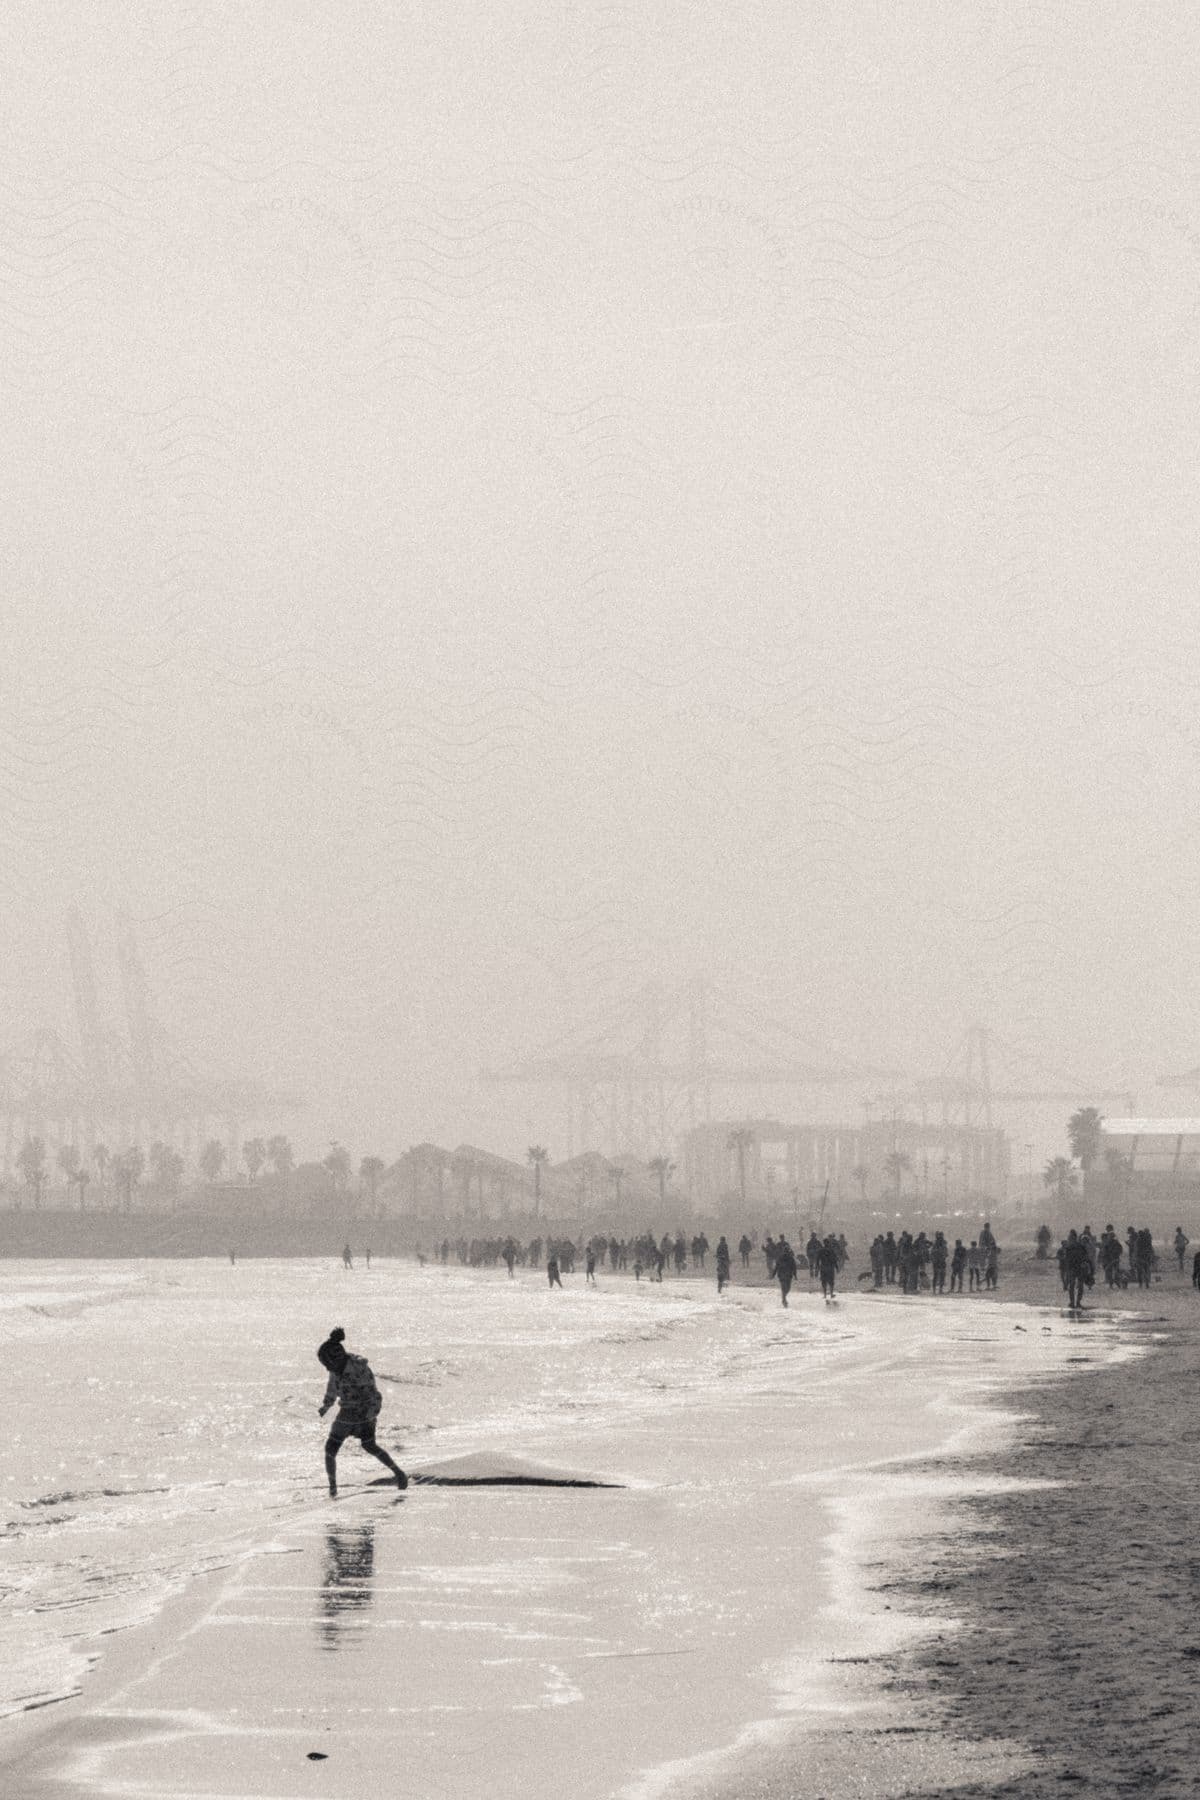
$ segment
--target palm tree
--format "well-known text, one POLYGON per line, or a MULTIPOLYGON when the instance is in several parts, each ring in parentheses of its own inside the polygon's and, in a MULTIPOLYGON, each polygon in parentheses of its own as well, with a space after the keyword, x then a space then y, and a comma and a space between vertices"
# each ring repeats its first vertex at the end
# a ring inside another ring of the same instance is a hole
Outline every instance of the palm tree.
POLYGON ((893 1179, 896 1202, 900 1200, 902 1176, 912 1168, 911 1158, 907 1152, 894 1150, 887 1154, 884 1160, 885 1172, 893 1179))
POLYGON ((541 1173, 543 1166, 549 1161, 549 1152, 544 1146, 534 1145, 527 1149, 527 1162, 532 1165, 534 1173, 534 1218, 540 1216, 540 1201, 541 1173))
POLYGON ((739 1186, 741 1202, 744 1211, 746 1204, 746 1153, 755 1143, 755 1133, 750 1127, 737 1127, 730 1131, 727 1141, 727 1148, 736 1151, 738 1162, 739 1186))
POLYGON ((665 1213, 665 1190, 667 1181, 675 1170, 676 1164, 664 1155, 659 1155, 649 1161, 648 1166, 649 1171, 657 1178, 660 1197, 660 1205, 665 1213))
POLYGON ((860 1196, 864 1206, 866 1199, 866 1188, 870 1173, 869 1166, 859 1163, 854 1166, 851 1171, 852 1179, 860 1186, 860 1196))
POLYGON ((1098 1158, 1102 1149, 1101 1114, 1095 1106, 1077 1109, 1068 1121, 1067 1132, 1072 1154, 1079 1162, 1085 1176, 1098 1158))
POLYGON ((56 1156, 56 1160, 59 1170, 64 1174, 68 1188, 75 1179, 79 1167, 80 1155, 77 1145, 71 1144, 62 1144, 59 1149, 56 1156))
POLYGON ((288 1138, 280 1133, 269 1138, 266 1148, 267 1155, 276 1175, 284 1181, 294 1167, 293 1151, 288 1138))
POLYGON ((242 1148, 242 1156, 248 1172, 250 1183, 254 1185, 260 1171, 267 1159, 267 1148, 261 1136, 245 1141, 242 1148))
POLYGON ((168 1144, 156 1140, 150 1147, 149 1160, 153 1180, 160 1189, 173 1197, 177 1196, 184 1167, 184 1160, 181 1154, 168 1144))
POLYGON ((1111 1146, 1105 1152, 1105 1158, 1110 1178, 1118 1185, 1122 1206, 1126 1205, 1133 1172, 1133 1158, 1111 1146))
POLYGON ((35 1209, 40 1208, 41 1191, 45 1178, 45 1143, 40 1137, 26 1137, 17 1158, 17 1163, 27 1184, 33 1193, 35 1209))
POLYGON ((1054 1190, 1060 1207, 1065 1207, 1070 1194, 1078 1187, 1077 1176, 1070 1160, 1062 1155, 1048 1161, 1043 1173, 1043 1185, 1049 1190, 1054 1190))
POLYGON ((330 1175, 336 1194, 344 1194, 348 1184, 351 1168, 351 1159, 348 1150, 338 1141, 334 1140, 322 1161, 322 1165, 330 1175))
POLYGON ((140 1147, 135 1144, 119 1155, 114 1164, 114 1171, 119 1191, 124 1195, 124 1210, 129 1213, 132 1209, 133 1192, 145 1169, 145 1156, 140 1147))
POLYGON ((209 1139, 202 1148, 199 1158, 200 1169, 210 1184, 215 1184, 224 1166, 226 1159, 226 1150, 218 1139, 209 1139))
POLYGON ((359 1175, 367 1186, 372 1214, 376 1212, 376 1197, 378 1182, 386 1169, 386 1163, 379 1156, 371 1155, 363 1158, 360 1163, 359 1175))

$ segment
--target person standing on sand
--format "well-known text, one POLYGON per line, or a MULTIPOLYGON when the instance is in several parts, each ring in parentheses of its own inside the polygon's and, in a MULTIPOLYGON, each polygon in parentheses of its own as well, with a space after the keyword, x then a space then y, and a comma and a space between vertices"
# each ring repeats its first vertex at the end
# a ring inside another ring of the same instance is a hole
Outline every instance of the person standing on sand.
POLYGON ((948 1248, 944 1233, 938 1229, 931 1247, 932 1289, 934 1294, 945 1294, 948 1248))
POLYGON ((782 1304, 786 1307, 788 1303, 788 1294, 797 1274, 797 1264, 795 1256, 786 1238, 782 1237, 778 1240, 775 1251, 775 1275, 780 1287, 782 1304))
POLYGON ((818 1259, 818 1272, 821 1282, 823 1297, 829 1300, 835 1299, 835 1285, 840 1259, 837 1239, 831 1235, 822 1242, 818 1259))
POLYGON ((982 1289, 982 1268, 983 1256, 977 1240, 972 1240, 967 1256, 968 1280, 968 1290, 974 1292, 982 1289))
POLYGON ((951 1275, 950 1290, 952 1294, 956 1291, 961 1295, 963 1291, 963 1274, 967 1261, 967 1252, 961 1240, 957 1238, 951 1260, 951 1275))
POLYGON ((730 1281, 730 1253, 726 1238, 722 1234, 716 1248, 715 1257, 718 1296, 722 1291, 724 1286, 730 1281))
POLYGON ((1069 1309, 1077 1310, 1081 1307, 1085 1288, 1092 1284, 1092 1268, 1086 1245, 1080 1239, 1076 1231, 1071 1229, 1063 1251, 1063 1270, 1067 1285, 1069 1309))
POLYGON ((551 1288, 557 1285, 561 1289, 562 1285, 558 1258, 552 1250, 548 1258, 547 1267, 548 1284, 551 1288))
POLYGON ((350 1269, 353 1265, 351 1247, 348 1241, 343 1247, 342 1258, 343 1264, 346 1269, 350 1269))
POLYGON ((585 1272, 585 1284, 596 1285, 595 1271, 596 1267, 596 1255, 594 1249, 589 1245, 586 1255, 585 1272))
POLYGON ((336 1326, 317 1350, 318 1359, 329 1374, 325 1397, 317 1411, 322 1417, 336 1401, 340 1407, 325 1444, 325 1464, 331 1497, 337 1496, 336 1459, 347 1436, 358 1436, 364 1450, 392 1471, 400 1488, 407 1488, 407 1476, 375 1439, 375 1424, 382 1406, 382 1399, 367 1360, 344 1349, 345 1331, 336 1326))
POLYGON ((750 1256, 753 1246, 749 1236, 744 1232, 739 1240, 738 1249, 742 1267, 748 1270, 750 1265, 750 1256))
POLYGON ((1200 1290, 1200 1249, 1193 1256, 1192 1283, 1194 1287, 1200 1290))
POLYGON ((1177 1226, 1173 1241, 1178 1263, 1179 1271, 1182 1275, 1184 1265, 1184 1257, 1189 1241, 1183 1231, 1181 1226, 1177 1226))

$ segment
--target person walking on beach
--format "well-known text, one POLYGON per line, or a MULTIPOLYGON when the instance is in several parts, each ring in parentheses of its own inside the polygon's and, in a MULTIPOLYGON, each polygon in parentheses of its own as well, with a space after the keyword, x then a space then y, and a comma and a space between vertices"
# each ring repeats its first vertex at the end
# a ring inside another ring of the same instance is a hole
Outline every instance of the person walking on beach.
POLYGON ((826 1237, 821 1245, 818 1257, 818 1272, 821 1282, 823 1297, 827 1300, 835 1299, 835 1289, 836 1277, 840 1261, 839 1248, 836 1238, 831 1235, 826 1237))
POLYGON ((982 1272, 983 1256, 977 1240, 972 1240, 967 1256, 968 1280, 968 1289, 972 1292, 982 1290, 982 1272))
POLYGON ((595 1271, 596 1267, 596 1255, 594 1250, 590 1245, 586 1252, 585 1275, 585 1284, 596 1285, 595 1271))
POLYGON ((967 1262, 967 1252, 961 1240, 957 1238, 951 1260, 951 1273, 950 1290, 952 1294, 956 1291, 961 1295, 963 1291, 963 1275, 967 1262))
POLYGON ((1063 1252, 1063 1271, 1067 1285, 1069 1310, 1078 1310, 1082 1305, 1084 1289, 1092 1282, 1092 1267, 1086 1246, 1079 1237, 1073 1228, 1069 1233, 1063 1252))
POLYGON ((945 1294, 948 1247, 943 1231, 937 1230, 931 1248, 932 1290, 934 1294, 945 1294))
POLYGON ((810 1279, 814 1278, 817 1274, 821 1249, 821 1241, 814 1228, 806 1245, 805 1252, 808 1264, 810 1279))
POLYGON ((739 1240, 738 1249, 743 1269, 749 1270, 750 1265, 750 1254, 754 1246, 745 1231, 739 1240))
POLYGON ((730 1281, 730 1253, 726 1238, 722 1235, 718 1243, 715 1253, 715 1258, 718 1296, 722 1291, 724 1286, 730 1281))
POLYGON ((788 1295, 797 1274, 797 1263, 796 1258, 786 1238, 781 1237, 775 1247, 775 1276, 780 1286, 782 1305, 788 1307, 788 1295))
POLYGON ((353 1265, 351 1247, 348 1241, 343 1247, 342 1258, 343 1264, 346 1269, 350 1269, 353 1265))
POLYGON ((562 1286, 558 1257, 552 1250, 547 1261, 547 1269, 548 1283, 549 1287, 558 1286, 561 1290, 562 1286))
POLYGON ((873 1286, 877 1290, 883 1286, 883 1238, 881 1234, 877 1234, 871 1244, 869 1251, 869 1258, 873 1280, 873 1286))
POLYGON ((883 1248, 885 1275, 885 1280, 888 1285, 894 1284, 896 1277, 896 1268, 898 1253, 894 1232, 890 1229, 885 1236, 883 1248))
POLYGON ((1181 1226, 1177 1226, 1174 1236, 1174 1247, 1178 1263, 1179 1271, 1182 1275, 1184 1265, 1184 1257, 1189 1241, 1183 1231, 1181 1226))
POLYGON ((391 1470, 400 1489, 408 1486, 407 1475, 375 1440, 375 1426, 383 1401, 366 1358, 345 1351, 345 1330, 336 1326, 317 1350, 318 1359, 329 1375, 325 1396, 317 1411, 321 1417, 337 1402, 339 1407, 324 1447, 325 1463, 331 1498, 337 1495, 336 1460, 341 1447, 348 1435, 358 1437, 364 1450, 391 1470))

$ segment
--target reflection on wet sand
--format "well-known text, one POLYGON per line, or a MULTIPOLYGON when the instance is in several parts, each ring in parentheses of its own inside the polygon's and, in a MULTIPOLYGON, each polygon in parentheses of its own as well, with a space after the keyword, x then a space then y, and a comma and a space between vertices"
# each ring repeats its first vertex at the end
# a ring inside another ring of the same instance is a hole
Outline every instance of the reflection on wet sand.
POLYGON ((354 1528, 330 1529, 326 1534, 323 1579, 319 1592, 317 1630, 322 1647, 331 1651, 346 1649, 361 1633, 364 1612, 371 1605, 375 1546, 375 1527, 372 1522, 354 1528))

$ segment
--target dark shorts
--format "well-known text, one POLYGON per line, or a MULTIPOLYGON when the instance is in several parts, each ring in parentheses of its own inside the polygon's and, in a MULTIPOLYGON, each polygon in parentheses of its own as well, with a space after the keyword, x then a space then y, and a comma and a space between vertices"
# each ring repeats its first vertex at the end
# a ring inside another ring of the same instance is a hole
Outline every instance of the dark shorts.
POLYGON ((338 1414, 329 1428, 329 1442, 332 1448, 339 1448, 346 1438, 351 1436, 359 1438, 365 1448, 373 1448, 375 1443, 375 1421, 358 1419, 338 1414))

